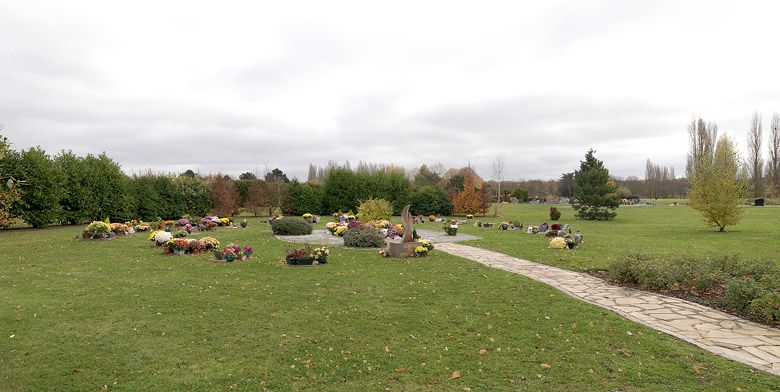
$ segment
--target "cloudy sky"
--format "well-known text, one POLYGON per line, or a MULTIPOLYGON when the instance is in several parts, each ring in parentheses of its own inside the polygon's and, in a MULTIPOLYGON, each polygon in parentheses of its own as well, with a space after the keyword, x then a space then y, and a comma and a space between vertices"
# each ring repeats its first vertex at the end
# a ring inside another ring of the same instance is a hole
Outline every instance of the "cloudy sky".
POLYGON ((0 0, 0 124, 17 149, 38 145, 53 153, 65 148, 81 154, 106 152, 130 172, 148 168, 161 171, 194 170, 234 174, 276 166, 305 180, 308 163, 324 164, 329 160, 382 162, 410 167, 439 162, 448 167, 471 164, 487 178, 491 161, 499 152, 507 156, 507 178, 553 178, 576 167, 587 149, 593 146, 615 176, 643 175, 645 159, 676 167, 678 175, 684 173, 686 125, 694 114, 716 122, 743 148, 751 112, 759 110, 767 122, 773 111, 780 111, 780 4, 772 1, 549 1, 519 2, 394 1, 378 6, 366 1, 212 2, 52 2, 0 0))

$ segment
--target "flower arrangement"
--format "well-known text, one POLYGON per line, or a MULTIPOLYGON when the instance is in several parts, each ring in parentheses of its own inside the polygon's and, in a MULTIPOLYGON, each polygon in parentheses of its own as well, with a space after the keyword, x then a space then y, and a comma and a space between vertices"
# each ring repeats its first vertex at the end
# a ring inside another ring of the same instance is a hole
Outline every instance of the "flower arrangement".
POLYGON ((343 225, 338 227, 337 227, 335 231, 334 230, 334 235, 342 237, 344 234, 348 229, 348 227, 343 225))
POLYGON ((161 245, 166 243, 168 241, 173 239, 173 237, 171 233, 166 231, 160 231, 155 235, 154 239, 157 245, 161 245))
POLYGON ((421 257, 425 256, 427 255, 429 250, 427 247, 423 246, 418 246, 415 248, 415 252, 416 256, 421 257))
POLYGON ((171 228, 176 225, 176 222, 175 222, 171 220, 166 220, 163 222, 163 226, 168 227, 166 228, 171 228))
POLYGON ((229 226, 231 222, 229 218, 220 218, 218 221, 218 226, 229 226))
POLYGON ((123 235, 128 234, 129 229, 125 224, 121 223, 111 223, 110 226, 111 231, 115 233, 116 234, 121 234, 123 235))
POLYGON ((110 225, 102 221, 93 221, 88 225, 82 233, 82 238, 105 238, 109 237, 112 231, 110 225))
POLYGON ((426 247, 429 251, 434 249, 434 245, 432 241, 430 240, 423 240, 425 239, 421 240, 420 241, 422 245, 422 246, 426 247))
POLYGON ((350 229, 352 229, 363 226, 364 224, 363 222, 359 221, 351 221, 347 224, 347 228, 350 229))
POLYGON ((388 252, 385 248, 381 248, 378 252, 381 257, 389 257, 389 253, 388 252))
POLYGON ((434 215, 430 215, 429 214, 428 219, 430 222, 434 222, 436 220, 436 216, 434 215))
POLYGON ((140 222, 134 226, 135 230, 139 232, 145 232, 151 230, 151 226, 149 224, 142 222, 140 222))
POLYGON ((551 240, 549 244, 549 248, 556 249, 563 249, 567 248, 567 243, 565 239, 560 237, 556 237, 551 240))
POLYGON ((310 223, 315 223, 319 222, 320 218, 318 216, 308 213, 306 213, 302 215, 302 217, 303 219, 310 223))
POLYGON ((562 229, 562 225, 558 223, 555 223, 550 226, 551 231, 552 230, 553 230, 557 231, 562 229))
POLYGON ((482 227, 482 225, 480 221, 478 219, 476 222, 475 220, 474 226, 477 227, 482 227))
POLYGON ((333 235, 335 235, 335 232, 339 226, 341 226, 342 225, 338 222, 328 222, 325 226, 328 231, 333 235))
POLYGON ((329 251, 327 247, 324 246, 312 249, 307 246, 304 247, 293 249, 287 252, 285 258, 287 264, 292 265, 313 265, 326 263, 329 255, 329 251))
POLYGON ((243 247, 243 253, 248 256, 251 257, 253 254, 253 247, 248 245, 243 247))
POLYGON ((399 237, 403 235, 403 229, 401 225, 396 224, 387 229, 386 234, 385 234, 387 238, 393 239, 397 237, 399 237))
POLYGON ((474 215, 472 214, 467 214, 466 217, 466 219, 474 219, 474 215))
POLYGON ((246 228, 248 224, 246 219, 243 219, 241 223, 240 224, 241 228, 246 228))
POLYGON ((453 236, 457 235, 458 225, 456 222, 452 221, 448 222, 445 222, 442 227, 445 233, 449 236, 453 236))
POLYGON ((185 226, 190 224, 190 223, 189 219, 184 218, 180 218, 182 219, 179 219, 177 223, 178 223, 179 226, 185 226))
POLYGON ((204 237, 199 240, 203 243, 206 250, 211 250, 217 248, 219 248, 220 244, 220 243, 216 238, 212 237, 204 237))
POLYGON ((173 237, 176 238, 183 238, 187 237, 189 233, 187 231, 183 229, 179 229, 172 233, 173 237))
POLYGON ((539 231, 538 227, 529 225, 527 228, 527 233, 531 234, 535 234, 539 233, 539 231))
POLYGON ((153 231, 149 234, 148 239, 150 241, 155 241, 155 238, 158 233, 163 232, 163 230, 157 230, 153 231))
POLYGON ((185 238, 175 238, 166 242, 165 245, 176 253, 178 251, 182 252, 179 254, 184 254, 185 251, 189 249, 190 245, 190 240, 185 238))
POLYGON ((329 255, 329 250, 327 247, 323 246, 314 249, 311 254, 315 261, 316 261, 321 264, 327 262, 327 259, 329 255))
POLYGON ((186 223, 188 224, 184 225, 184 230, 186 230, 188 234, 192 233, 193 227, 190 223, 186 223))

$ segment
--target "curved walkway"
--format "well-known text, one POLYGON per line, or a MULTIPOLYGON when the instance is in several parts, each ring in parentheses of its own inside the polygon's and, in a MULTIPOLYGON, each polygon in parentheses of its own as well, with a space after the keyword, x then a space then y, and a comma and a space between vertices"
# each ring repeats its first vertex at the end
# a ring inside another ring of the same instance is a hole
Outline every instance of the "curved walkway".
POLYGON ((493 267, 526 276, 554 287, 574 297, 616 312, 627 318, 684 340, 711 352, 780 376, 780 330, 755 323, 701 305, 676 298, 612 285, 589 275, 523 260, 501 253, 455 243, 436 243, 436 249, 493 267))

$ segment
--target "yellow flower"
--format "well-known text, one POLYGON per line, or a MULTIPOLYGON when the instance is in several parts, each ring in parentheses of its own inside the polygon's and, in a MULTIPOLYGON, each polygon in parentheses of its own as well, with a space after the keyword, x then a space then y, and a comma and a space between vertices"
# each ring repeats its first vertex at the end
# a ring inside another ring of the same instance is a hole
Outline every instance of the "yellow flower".
POLYGON ((563 249, 567 247, 565 239, 561 237, 556 237, 551 240, 549 244, 549 248, 558 249, 563 249))

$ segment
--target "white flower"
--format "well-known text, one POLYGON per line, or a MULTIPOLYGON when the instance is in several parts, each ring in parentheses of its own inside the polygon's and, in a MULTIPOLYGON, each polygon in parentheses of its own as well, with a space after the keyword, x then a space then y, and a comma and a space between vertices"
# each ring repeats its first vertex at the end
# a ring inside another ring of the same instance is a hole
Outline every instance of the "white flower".
POLYGON ((155 241, 160 244, 164 243, 167 241, 171 240, 173 237, 171 233, 165 231, 161 231, 155 235, 155 241))

